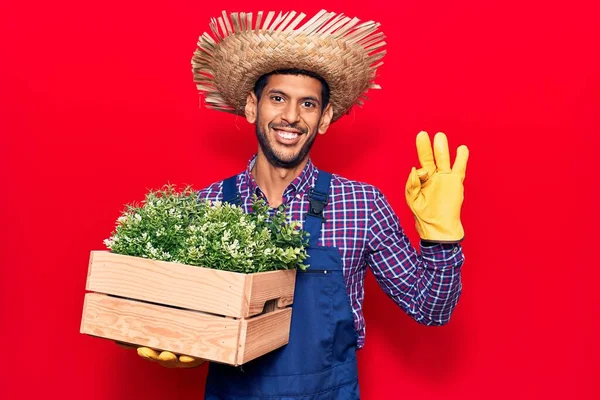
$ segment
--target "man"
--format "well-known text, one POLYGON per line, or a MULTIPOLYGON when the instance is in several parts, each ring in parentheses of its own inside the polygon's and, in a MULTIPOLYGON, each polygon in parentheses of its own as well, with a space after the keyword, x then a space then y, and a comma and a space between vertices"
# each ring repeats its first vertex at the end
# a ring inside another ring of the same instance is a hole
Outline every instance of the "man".
MULTIPOLYGON (((368 265, 385 293, 418 322, 428 325, 441 325, 448 322, 461 292, 460 269, 464 260, 460 243, 464 236, 460 216, 468 151, 464 145, 458 148, 456 161, 451 169, 447 139, 441 132, 435 136, 433 150, 427 132, 417 134, 417 148, 421 169, 412 168, 405 187, 407 203, 413 212, 421 239, 421 255, 412 247, 387 200, 377 188, 319 170, 310 160, 310 150, 318 134, 323 134, 358 101, 367 89, 377 87, 372 81, 383 52, 379 51, 383 35, 375 34, 377 23, 358 24, 358 20, 322 11, 301 27, 296 29, 304 14, 294 19, 295 12, 274 19, 268 14, 261 29, 262 12, 253 25, 251 14, 231 14, 231 22, 225 13, 210 25, 216 40, 204 33, 192 60, 197 88, 206 94, 208 107, 244 115, 255 128, 259 146, 244 172, 200 191, 199 199, 222 200, 238 204, 250 213, 253 194, 266 200, 273 209, 282 205, 288 207, 292 218, 301 221, 310 234, 308 271, 298 272, 289 344, 238 368, 210 363, 206 387, 206 399, 359 399, 356 353, 365 343, 365 325, 362 310, 364 276, 368 265)), ((199 365, 203 361, 167 352, 158 353, 148 348, 138 348, 139 355, 167 366, 190 367, 199 365)))

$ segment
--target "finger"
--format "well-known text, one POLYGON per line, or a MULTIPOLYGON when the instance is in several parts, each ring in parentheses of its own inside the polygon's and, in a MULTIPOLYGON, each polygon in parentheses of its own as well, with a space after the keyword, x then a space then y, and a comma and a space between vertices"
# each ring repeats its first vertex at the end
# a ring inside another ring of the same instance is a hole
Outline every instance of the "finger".
POLYGON ((422 167, 428 171, 430 176, 436 171, 436 166, 433 153, 430 139, 428 133, 422 130, 416 137, 416 144, 418 156, 419 161, 422 167))
POLYGON ((430 176, 428 171, 424 168, 419 168, 421 169, 416 170, 416 172, 418 176, 421 183, 422 184, 426 182, 430 176))
POLYGON ((168 351, 162 351, 158 356, 158 360, 162 362, 176 362, 178 361, 178 357, 173 353, 168 351))
POLYGON ((183 363, 192 363, 196 361, 197 361, 197 359, 193 357, 185 355, 180 355, 179 357, 179 361, 183 363))
POLYGON ((137 354, 143 358, 144 358, 151 361, 157 361, 159 356, 158 352, 152 349, 145 347, 139 347, 137 350, 137 354))
POLYGON ((456 154, 456 158, 452 170, 455 173, 459 174, 464 181, 466 171, 467 163, 469 156, 469 151, 466 145, 462 145, 458 147, 456 154))
POLYGON ((182 355, 178 357, 180 362, 179 361, 178 367, 183 368, 191 368, 199 366, 206 362, 206 360, 204 359, 197 359, 189 356, 183 355, 182 355))
POLYGON ((174 354, 172 352, 166 351, 162 351, 158 356, 158 362, 161 366, 169 368, 173 368, 177 367, 178 361, 178 357, 174 354))
POLYGON ((435 163, 437 167, 437 171, 442 173, 446 173, 451 172, 450 163, 450 158, 447 138, 445 134, 439 131, 434 138, 434 145, 435 163))
POLYGON ((413 167, 407 181, 406 188, 406 192, 407 198, 413 201, 417 199, 419 195, 421 187, 421 183, 417 173, 415 167, 413 167))

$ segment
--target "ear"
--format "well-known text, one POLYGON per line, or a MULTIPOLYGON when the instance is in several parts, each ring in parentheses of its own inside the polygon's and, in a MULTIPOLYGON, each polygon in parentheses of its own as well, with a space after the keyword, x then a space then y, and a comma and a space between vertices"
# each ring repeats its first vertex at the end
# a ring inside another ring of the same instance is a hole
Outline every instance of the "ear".
POLYGON ((327 131, 331 123, 333 116, 333 109, 331 103, 329 103, 325 109, 322 116, 321 117, 318 128, 318 133, 323 134, 327 131))
POLYGON ((248 94, 245 107, 245 114, 247 121, 251 124, 252 124, 256 121, 257 109, 257 104, 258 102, 256 97, 254 93, 252 92, 248 94))

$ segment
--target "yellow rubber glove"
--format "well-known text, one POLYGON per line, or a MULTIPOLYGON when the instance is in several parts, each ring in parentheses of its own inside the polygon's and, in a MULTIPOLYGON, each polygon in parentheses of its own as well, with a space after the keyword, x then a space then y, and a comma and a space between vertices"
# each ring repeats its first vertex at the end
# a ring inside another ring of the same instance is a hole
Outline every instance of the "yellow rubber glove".
POLYGON ((435 135, 433 149, 427 132, 420 132, 416 138, 416 147, 421 168, 417 169, 413 167, 406 184, 406 201, 415 218, 417 231, 422 239, 426 241, 441 243, 459 243, 464 237, 464 232, 460 217, 461 208, 464 197, 464 182, 469 151, 467 147, 463 145, 458 147, 454 164, 450 169, 450 158, 446 134, 440 132, 435 135))
POLYGON ((168 351, 163 351, 159 352, 153 349, 146 347, 140 347, 126 343, 120 342, 115 342, 120 346, 127 349, 137 349, 137 354, 145 359, 159 364, 164 367, 171 368, 193 368, 201 365, 207 360, 199 359, 184 355, 177 355, 168 351))

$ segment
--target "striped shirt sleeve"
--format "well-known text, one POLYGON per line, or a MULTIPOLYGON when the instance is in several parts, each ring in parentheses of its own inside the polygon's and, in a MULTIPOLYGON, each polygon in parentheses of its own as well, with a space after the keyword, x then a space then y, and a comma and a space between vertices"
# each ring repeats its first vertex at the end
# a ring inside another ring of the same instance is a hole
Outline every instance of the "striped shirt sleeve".
POLYGON ((395 213, 382 193, 378 191, 370 212, 366 260, 378 283, 388 296, 416 321, 425 325, 442 325, 448 322, 457 304, 462 290, 461 275, 461 267, 464 261, 464 256, 460 244, 435 244, 431 246, 421 246, 421 254, 417 252, 405 234, 395 213))

